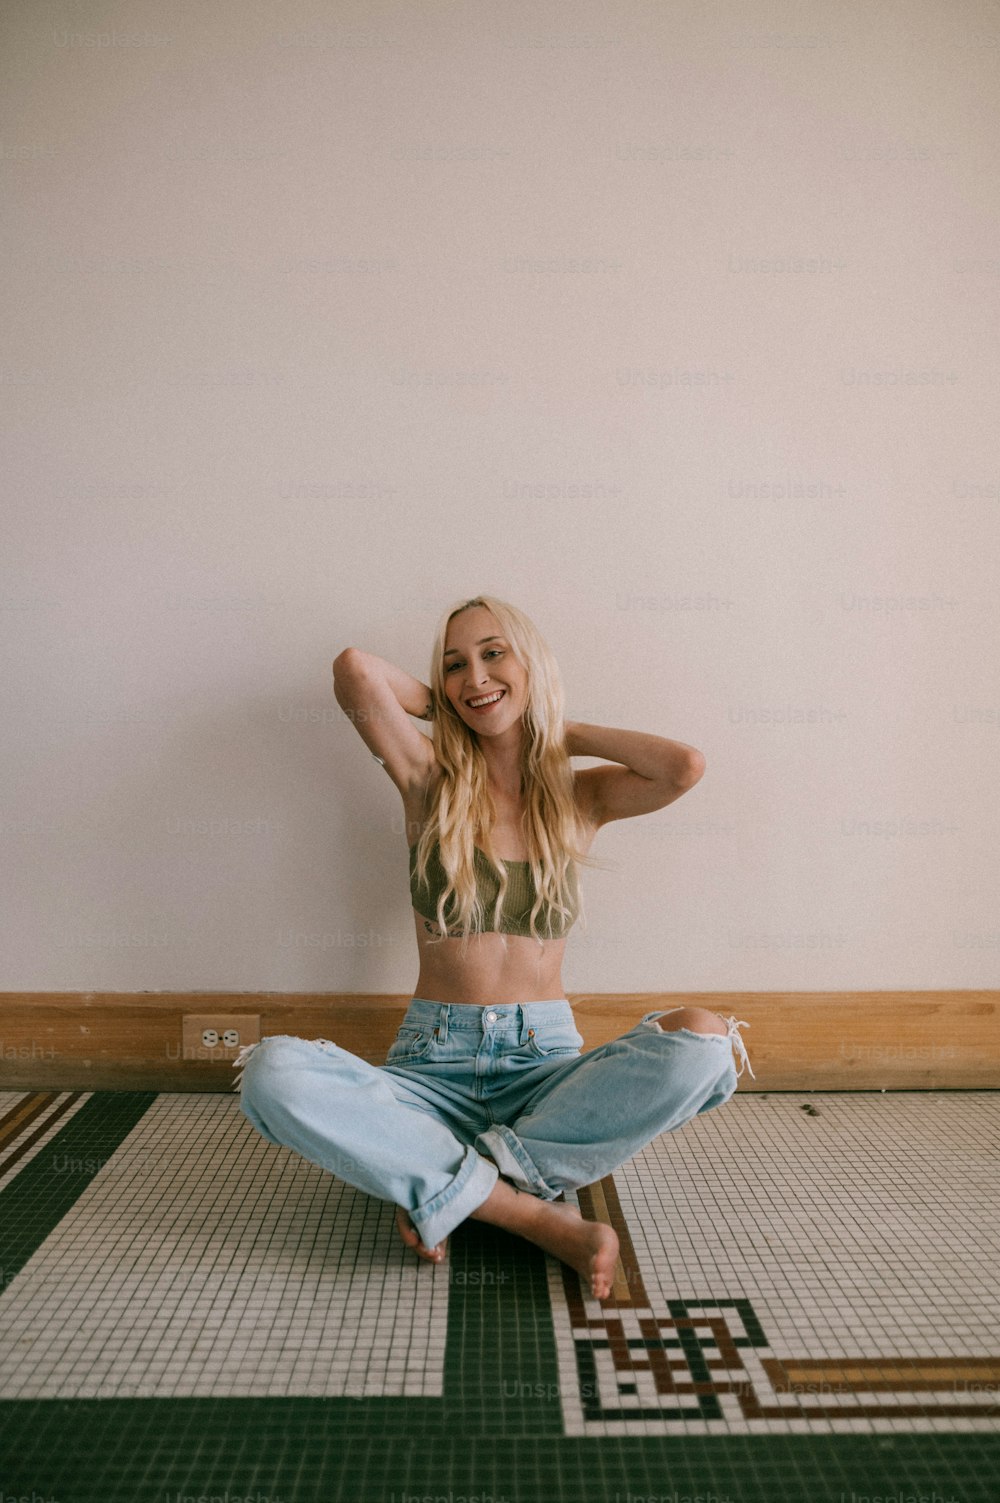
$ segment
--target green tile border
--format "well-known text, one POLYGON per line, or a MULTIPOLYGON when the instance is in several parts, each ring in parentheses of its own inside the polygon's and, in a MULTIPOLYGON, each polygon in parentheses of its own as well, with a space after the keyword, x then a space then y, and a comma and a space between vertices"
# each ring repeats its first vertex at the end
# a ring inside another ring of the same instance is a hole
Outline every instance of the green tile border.
POLYGON ((484 1503, 625 1503, 642 1497, 677 1503, 700 1496, 704 1503, 852 1503, 878 1493, 886 1503, 996 1503, 1000 1456, 1000 1435, 664 1438, 620 1437, 588 1439, 480 1434, 350 1434, 338 1423, 341 1400, 180 1400, 38 1401, 0 1405, 0 1441, 4 1496, 26 1494, 31 1503, 172 1503, 201 1497, 220 1503, 252 1498, 255 1503, 341 1503, 409 1503, 412 1498, 457 1503, 477 1497, 484 1503))

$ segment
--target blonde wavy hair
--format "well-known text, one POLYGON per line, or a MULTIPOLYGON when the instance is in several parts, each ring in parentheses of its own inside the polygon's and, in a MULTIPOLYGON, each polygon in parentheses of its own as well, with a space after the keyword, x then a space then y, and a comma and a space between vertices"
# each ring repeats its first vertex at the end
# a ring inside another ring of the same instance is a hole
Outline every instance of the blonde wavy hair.
POLYGON ((433 696, 432 743, 436 758, 442 769, 416 850, 417 877, 426 883, 429 858, 436 842, 447 883, 436 905, 440 939, 462 937, 463 945, 486 925, 485 907, 478 895, 475 871, 476 841, 499 876, 499 890, 490 920, 498 927, 508 885, 506 864, 492 846, 497 811, 490 791, 487 765, 477 736, 461 719, 446 695, 444 653, 449 623, 460 612, 478 606, 491 611, 527 676, 527 703, 522 719, 524 731, 521 761, 521 784, 524 801, 523 829, 536 896, 529 918, 531 937, 543 944, 537 921, 543 905, 567 919, 584 915, 577 866, 603 868, 609 865, 584 854, 585 829, 577 810, 564 724, 565 693, 556 659, 532 621, 521 610, 491 595, 478 595, 448 610, 437 632, 431 657, 430 684, 433 696), (458 930, 448 930, 444 911, 452 893, 458 930))

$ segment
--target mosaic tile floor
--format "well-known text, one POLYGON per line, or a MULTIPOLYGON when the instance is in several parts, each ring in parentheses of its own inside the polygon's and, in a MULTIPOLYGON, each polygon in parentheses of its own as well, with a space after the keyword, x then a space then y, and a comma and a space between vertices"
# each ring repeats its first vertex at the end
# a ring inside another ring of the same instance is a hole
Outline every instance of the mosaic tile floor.
POLYGON ((401 1246, 391 1206, 371 1199, 254 1132, 231 1094, 1 1092, 0 1110, 0 1497, 32 1495, 49 1503, 158 1499, 420 1503, 580 1503, 731 1503, 768 1499, 951 1503, 1000 1498, 1000 1092, 739 1094, 725 1107, 658 1139, 616 1173, 572 1196, 585 1216, 614 1224, 622 1245, 612 1298, 595 1302, 572 1271, 519 1239, 472 1221, 453 1232, 446 1264, 425 1265, 401 1246))

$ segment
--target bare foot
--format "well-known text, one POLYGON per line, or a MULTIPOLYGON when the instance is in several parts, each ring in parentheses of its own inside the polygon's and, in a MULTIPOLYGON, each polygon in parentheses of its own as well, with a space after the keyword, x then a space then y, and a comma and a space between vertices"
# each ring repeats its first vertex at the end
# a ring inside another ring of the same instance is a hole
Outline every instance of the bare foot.
POLYGON ((584 1220, 577 1206, 547 1201, 519 1190, 501 1177, 486 1200, 472 1214, 472 1218, 498 1225, 530 1241, 569 1265, 589 1284, 592 1296, 600 1300, 610 1296, 619 1246, 617 1233, 604 1223, 584 1220))
POLYGON ((405 1209, 397 1206, 396 1215, 396 1223, 403 1241, 406 1246, 412 1249, 423 1259, 435 1263, 439 1263, 443 1260, 447 1242, 447 1238, 433 1249, 428 1249, 422 1242, 405 1209))
POLYGON ((619 1240, 614 1230, 603 1222, 583 1220, 578 1207, 539 1200, 532 1224, 521 1233, 529 1239, 573 1268, 589 1285, 594 1298, 601 1300, 610 1297, 619 1247, 619 1240))
MULTIPOLYGON (((492 1222, 522 1236, 572 1267, 589 1286, 593 1297, 602 1301, 610 1296, 619 1246, 618 1236, 611 1227, 601 1222, 584 1220, 577 1206, 545 1201, 516 1189, 501 1178, 486 1202, 470 1218, 492 1222)), ((424 1260, 439 1263, 443 1260, 448 1238, 432 1250, 425 1247, 404 1208, 397 1206, 396 1221, 403 1243, 424 1260)))

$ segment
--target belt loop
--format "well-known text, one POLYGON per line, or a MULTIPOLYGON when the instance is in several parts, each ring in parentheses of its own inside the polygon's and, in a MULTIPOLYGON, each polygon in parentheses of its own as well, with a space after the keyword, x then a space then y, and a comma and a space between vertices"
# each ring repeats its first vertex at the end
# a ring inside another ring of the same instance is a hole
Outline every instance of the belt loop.
POLYGON ((438 1021, 433 1031, 439 1042, 444 1043, 448 1037, 449 1004, 439 1004, 438 1021))
POLYGON ((528 1009, 526 1004, 518 1004, 519 1020, 519 1035, 518 1039, 519 1045, 527 1044, 529 1037, 529 1016, 528 1009))

